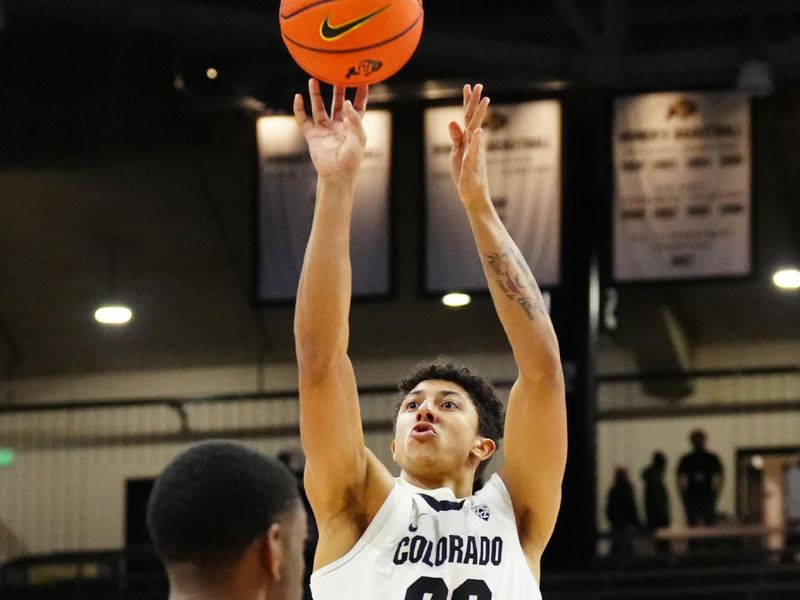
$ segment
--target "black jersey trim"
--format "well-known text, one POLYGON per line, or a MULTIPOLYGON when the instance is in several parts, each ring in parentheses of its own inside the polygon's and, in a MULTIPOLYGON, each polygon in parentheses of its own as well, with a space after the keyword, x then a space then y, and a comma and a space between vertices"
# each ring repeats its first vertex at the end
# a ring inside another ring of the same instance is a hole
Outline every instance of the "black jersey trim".
POLYGON ((454 502, 446 500, 442 500, 440 501, 429 495, 420 493, 418 495, 424 499, 432 508, 438 512, 451 511, 456 510, 454 511, 461 510, 465 501, 454 502))

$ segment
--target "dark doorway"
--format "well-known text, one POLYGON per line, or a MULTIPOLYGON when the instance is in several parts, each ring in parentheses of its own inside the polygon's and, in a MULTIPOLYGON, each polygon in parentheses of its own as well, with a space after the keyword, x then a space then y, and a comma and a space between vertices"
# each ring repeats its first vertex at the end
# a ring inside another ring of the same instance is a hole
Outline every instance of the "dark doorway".
POLYGON ((146 479, 134 479, 126 481, 125 528, 125 587, 129 589, 136 589, 144 591, 166 591, 167 587, 166 575, 162 564, 153 547, 146 523, 147 504, 155 482, 153 478, 146 479))
MULTIPOLYGON (((800 454, 800 447, 777 447, 773 448, 746 448, 737 450, 737 515, 742 523, 762 525, 771 529, 781 529, 784 525, 784 474, 789 465, 796 463, 800 454)), ((767 535, 766 545, 769 549, 776 550, 784 547, 784 537, 782 533, 777 532, 767 535)))
POLYGON ((126 480, 125 527, 125 548, 139 547, 152 544, 146 525, 146 516, 147 504, 154 485, 155 478, 126 480))

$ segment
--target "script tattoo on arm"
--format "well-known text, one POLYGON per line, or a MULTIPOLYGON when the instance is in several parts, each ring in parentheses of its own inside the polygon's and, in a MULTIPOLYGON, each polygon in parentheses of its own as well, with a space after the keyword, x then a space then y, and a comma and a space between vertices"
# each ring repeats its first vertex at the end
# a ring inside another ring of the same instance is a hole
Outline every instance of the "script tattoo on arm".
POLYGON ((507 246, 503 251, 487 254, 486 260, 489 267, 496 277, 494 282, 508 299, 518 304, 525 313, 529 320, 534 320, 537 314, 546 315, 547 313, 541 293, 530 270, 520 252, 515 247, 507 246))

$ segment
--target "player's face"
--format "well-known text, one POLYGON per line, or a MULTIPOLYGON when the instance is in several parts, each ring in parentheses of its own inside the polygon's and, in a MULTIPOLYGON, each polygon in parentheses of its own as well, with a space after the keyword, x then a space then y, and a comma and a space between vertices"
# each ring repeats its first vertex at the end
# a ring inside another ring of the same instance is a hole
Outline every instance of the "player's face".
POLYGON ((417 385, 403 400, 398 413, 393 450, 394 459, 401 468, 411 473, 451 472, 476 466, 475 461, 470 455, 476 443, 481 439, 478 435, 478 415, 476 407, 466 391, 455 383, 443 380, 426 380, 417 385))

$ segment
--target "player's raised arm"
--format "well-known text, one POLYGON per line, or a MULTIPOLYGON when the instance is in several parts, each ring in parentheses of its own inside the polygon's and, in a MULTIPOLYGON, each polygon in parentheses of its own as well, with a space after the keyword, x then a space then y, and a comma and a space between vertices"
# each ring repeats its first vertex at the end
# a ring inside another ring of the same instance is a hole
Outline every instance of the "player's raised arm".
POLYGON ((518 378, 511 392, 505 421, 504 464, 501 475, 511 495, 523 547, 530 560, 537 562, 552 532, 560 505, 562 480, 566 462, 567 444, 565 393, 557 339, 539 288, 523 256, 498 217, 490 198, 481 126, 488 108, 489 98, 481 98, 482 85, 464 87, 465 126, 452 122, 449 127, 452 141, 451 170, 460 197, 465 206, 496 310, 511 345, 518 369, 518 378))
POLYGON ((345 100, 345 88, 335 87, 330 115, 326 112, 318 81, 311 79, 309 85, 311 115, 307 114, 302 94, 294 97, 295 118, 307 141, 318 178, 313 224, 305 255, 297 294, 294 326, 299 374, 301 440, 306 456, 306 487, 318 521, 324 523, 327 514, 338 512, 346 490, 363 484, 366 471, 366 457, 356 384, 352 366, 347 354, 349 331, 348 321, 351 291, 350 234, 354 190, 357 173, 366 144, 366 136, 361 122, 367 103, 367 87, 359 88, 354 104, 345 100))

